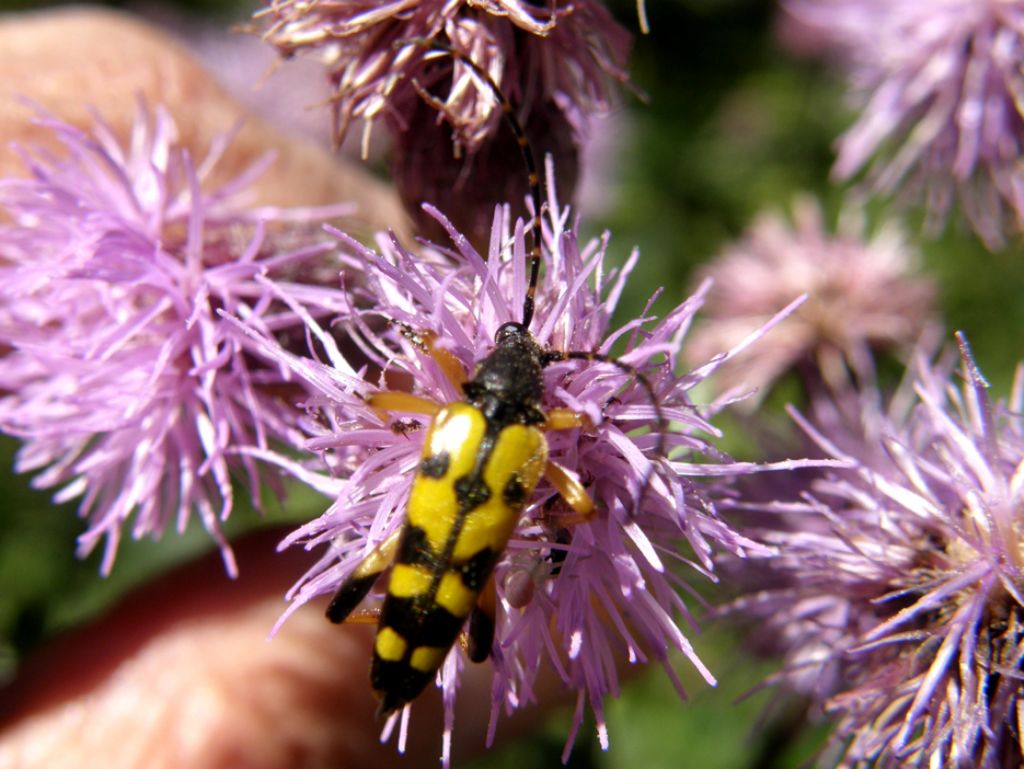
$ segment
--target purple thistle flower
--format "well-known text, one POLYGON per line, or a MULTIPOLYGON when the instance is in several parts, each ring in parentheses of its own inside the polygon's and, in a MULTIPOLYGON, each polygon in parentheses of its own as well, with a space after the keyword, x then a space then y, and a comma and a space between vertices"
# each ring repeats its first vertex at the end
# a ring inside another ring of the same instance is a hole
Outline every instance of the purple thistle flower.
POLYGON ((573 189, 577 175, 577 152, 592 114, 608 111, 616 86, 629 78, 624 68, 632 38, 597 0, 535 4, 511 0, 488 2, 405 0, 390 2, 313 3, 277 0, 256 14, 266 30, 264 36, 286 59, 298 53, 318 53, 326 63, 335 93, 332 102, 337 140, 343 139, 354 119, 363 121, 362 153, 368 154, 371 128, 382 119, 394 139, 391 176, 419 232, 437 241, 445 234, 420 205, 425 201, 447 212, 453 224, 482 249, 486 247, 494 206, 522 198, 528 193, 516 139, 501 125, 503 111, 495 89, 509 100, 539 156, 554 155, 561 189, 573 189), (458 55, 440 54, 437 45, 457 51, 458 55))
MULTIPOLYGON (((90 134, 52 119, 40 119, 40 130, 51 131, 65 149, 63 156, 23 153, 30 177, 0 180, 0 340, 0 429, 23 440, 15 470, 35 473, 34 486, 56 489, 56 502, 81 498, 79 513, 89 523, 78 548, 83 557, 105 538, 102 572, 111 570, 124 524, 135 538, 160 535, 170 526, 182 530, 195 513, 220 546, 229 574, 236 571, 231 550, 218 528, 234 506, 233 477, 243 477, 255 505, 267 475, 239 447, 266 446, 291 434, 294 410, 271 391, 283 382, 280 372, 247 357, 243 337, 217 314, 222 308, 271 333, 284 334, 299 321, 285 312, 258 277, 273 272, 286 281, 314 268, 332 248, 310 226, 322 216, 342 214, 342 208, 292 211, 246 207, 241 195, 265 163, 212 190, 208 179, 228 141, 221 140, 198 166, 177 142, 175 125, 167 112, 140 107, 129 143, 123 147, 99 118, 90 134), (300 230, 268 232, 267 223, 297 220, 300 230)), ((284 283, 281 288, 324 310, 334 292, 284 283)))
POLYGON ((1024 707, 1019 670, 1024 657, 1024 598, 1021 593, 1024 565, 1021 549, 1024 451, 1024 369, 1020 367, 1009 403, 994 402, 963 338, 958 336, 963 367, 961 386, 950 380, 946 368, 918 360, 910 400, 883 413, 871 407, 865 413, 865 446, 854 454, 839 447, 850 436, 844 429, 835 437, 797 415, 797 420, 827 455, 850 466, 814 481, 801 497, 763 507, 780 525, 767 524, 757 536, 778 550, 762 562, 774 587, 743 597, 731 607, 757 616, 785 653, 787 665, 774 679, 794 685, 839 720, 834 740, 844 750, 840 767, 966 766, 993 769, 1019 766, 1024 759, 1018 718, 1024 707))
POLYGON ((571 124, 580 129, 589 113, 607 108, 612 95, 610 83, 627 80, 624 68, 631 37, 598 1, 584 0, 536 5, 518 0, 496 0, 486 3, 443 0, 394 0, 384 3, 367 0, 343 3, 311 3, 294 0, 275 0, 255 15, 265 29, 264 38, 286 58, 313 50, 322 56, 335 89, 334 111, 337 135, 343 139, 353 118, 365 121, 364 154, 373 122, 383 118, 398 131, 406 130, 409 100, 416 97, 417 85, 429 89, 449 79, 440 103, 460 142, 472 153, 493 133, 502 115, 491 89, 464 63, 438 58, 424 42, 439 38, 471 58, 491 76, 506 96, 520 105, 527 94, 539 105, 555 102, 571 124))
POLYGON ((705 312, 686 351, 690 361, 704 360, 720 350, 728 349, 768 319, 795 296, 806 293, 809 299, 763 343, 718 373, 722 388, 757 387, 764 394, 774 381, 795 368, 806 377, 819 378, 838 392, 852 371, 862 383, 874 380, 874 352, 881 350, 908 351, 933 321, 934 284, 927 277, 915 274, 917 255, 898 226, 889 222, 867 237, 863 211, 848 207, 841 215, 835 235, 827 231, 819 205, 809 198, 799 198, 792 207, 792 223, 779 213, 764 213, 758 217, 739 241, 727 247, 701 273, 701 279, 713 278, 705 312))
POLYGON ((876 188, 887 193, 908 184, 910 194, 923 193, 933 221, 943 219, 956 197, 974 228, 989 245, 999 245, 1009 231, 1020 231, 1024 197, 1018 166, 1024 139, 1024 110, 1021 105, 1024 77, 1020 64, 1024 43, 1024 1, 1012 0, 787 0, 786 7, 833 41, 846 58, 852 87, 862 114, 839 142, 839 154, 833 173, 845 180, 868 168, 876 188))
MULTIPOLYGON (((655 419, 655 406, 636 380, 610 364, 579 361, 557 362, 544 369, 544 408, 566 407, 589 415, 593 428, 547 432, 550 458, 581 480, 598 505, 597 517, 584 525, 558 525, 568 509, 544 479, 527 505, 495 572, 498 612, 493 662, 490 739, 499 716, 535 699, 536 676, 546 661, 576 698, 576 711, 566 750, 570 749, 587 705, 595 713, 601 745, 607 745, 602 699, 619 691, 617 662, 661 664, 681 691, 669 654, 680 650, 709 683, 715 680, 698 658, 680 624, 693 625, 691 610, 678 591, 692 592, 672 568, 678 562, 710 577, 712 553, 721 548, 743 555, 753 543, 735 535, 715 512, 715 486, 696 480, 751 470, 718 454, 700 434, 718 435, 705 417, 722 403, 698 410, 688 395, 725 356, 685 375, 676 374, 679 349, 707 287, 658 320, 647 314, 611 331, 609 320, 637 258, 635 253, 621 271, 604 271, 605 239, 580 246, 576 230, 552 194, 543 234, 544 271, 532 331, 541 344, 556 350, 610 351, 617 341, 626 345, 621 360, 644 371, 672 428, 663 438, 672 458, 658 455, 659 437, 648 429, 655 419), (687 542, 693 557, 679 555, 678 543, 687 542)), ((350 288, 353 304, 341 323, 371 365, 357 371, 312 318, 308 329, 326 358, 322 361, 299 357, 251 330, 266 355, 317 392, 307 403, 309 448, 320 453, 331 472, 327 474, 274 452, 252 451, 253 456, 275 462, 335 499, 327 511, 292 534, 282 545, 327 546, 321 557, 291 591, 292 604, 282 619, 315 597, 333 594, 365 557, 402 525, 425 430, 419 419, 383 414, 368 405, 365 399, 398 383, 439 404, 464 399, 433 357, 419 351, 400 325, 431 335, 469 373, 490 352, 497 327, 520 319, 528 279, 522 223, 511 226, 507 207, 496 212, 489 252, 484 258, 437 210, 429 209, 450 235, 454 249, 426 246, 411 253, 390 236, 379 236, 376 252, 338 232, 352 271, 366 276, 350 288)), ((454 700, 465 659, 457 644, 438 673, 446 711, 443 763, 448 764, 454 700)), ((398 721, 404 736, 409 709, 394 713, 384 737, 398 721)))

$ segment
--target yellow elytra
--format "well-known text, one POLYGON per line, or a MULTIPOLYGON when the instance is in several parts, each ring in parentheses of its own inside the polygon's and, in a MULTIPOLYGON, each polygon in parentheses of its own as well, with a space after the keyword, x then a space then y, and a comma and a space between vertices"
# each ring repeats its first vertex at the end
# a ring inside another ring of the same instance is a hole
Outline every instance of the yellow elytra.
POLYGON ((464 563, 486 547, 494 551, 503 550, 526 500, 535 488, 547 460, 547 445, 543 435, 536 427, 514 424, 505 427, 493 438, 493 445, 485 441, 488 424, 482 412, 467 403, 453 403, 445 407, 437 416, 425 438, 421 468, 414 482, 408 509, 408 525, 417 527, 425 533, 430 550, 439 556, 453 547, 450 558, 457 563, 464 563), (482 462, 482 481, 489 497, 477 505, 464 505, 456 489, 456 479, 471 476, 482 462))
MULTIPOLYGON (((372 587, 379 575, 393 561, 386 597, 381 607, 370 680, 381 699, 381 713, 390 712, 415 698, 429 683, 470 616, 469 657, 478 662, 489 656, 494 629, 492 597, 481 595, 523 511, 543 474, 582 516, 590 516, 594 505, 576 479, 548 461, 548 446, 542 430, 581 427, 586 421, 574 412, 556 408, 546 415, 539 407, 543 392, 542 371, 552 355, 543 349, 521 323, 507 323, 498 330, 493 351, 483 360, 470 381, 459 382, 467 401, 440 406, 407 393, 383 392, 371 397, 370 404, 378 408, 423 413, 435 417, 425 436, 421 459, 410 493, 406 521, 400 533, 374 550, 342 585, 328 609, 328 618, 342 622, 372 587)), ((429 339, 421 344, 452 374, 458 370, 429 339)))
MULTIPOLYGON (((518 517, 537 484, 547 461, 547 443, 538 428, 515 423, 494 431, 481 410, 467 403, 452 403, 441 410, 426 435, 420 465, 410 495, 406 524, 399 540, 385 600, 381 609, 370 682, 380 695, 382 712, 387 712, 413 699, 429 683, 462 629, 516 525, 518 517)), ((484 659, 490 651, 493 624, 488 633, 478 629, 471 641, 479 648, 473 655, 484 659)), ((477 623, 493 623, 491 618, 481 617, 477 623)))

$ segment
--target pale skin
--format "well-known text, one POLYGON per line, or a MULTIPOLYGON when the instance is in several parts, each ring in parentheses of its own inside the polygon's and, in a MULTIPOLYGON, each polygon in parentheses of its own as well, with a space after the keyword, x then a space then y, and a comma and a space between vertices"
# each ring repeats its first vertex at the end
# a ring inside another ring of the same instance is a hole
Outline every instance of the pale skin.
MULTIPOLYGON (((323 616, 325 603, 308 606, 294 614, 272 641, 266 637, 285 606, 283 593, 311 565, 313 555, 299 551, 277 554, 275 546, 285 532, 275 530, 248 538, 235 546, 241 577, 234 582, 226 577, 215 554, 140 588, 108 614, 55 640, 26 663, 16 680, 0 692, 0 769, 80 767, 286 769, 290 767, 437 766, 441 742, 440 697, 428 690, 415 705, 407 757, 399 758, 393 744, 380 746, 375 700, 367 679, 373 629, 362 624, 332 625, 323 616)), ((23 172, 8 143, 42 138, 31 125, 32 110, 15 99, 25 96, 66 121, 88 126, 91 103, 121 133, 130 125, 137 95, 169 107, 182 129, 182 138, 201 157, 212 137, 230 128, 244 112, 175 43, 158 31, 112 11, 73 11, 3 17, 0 33, 0 177, 23 172)), ((268 149, 278 150, 278 162, 257 188, 262 204, 315 205, 355 200, 361 208, 350 227, 403 229, 405 220, 394 193, 355 167, 343 165, 326 149, 289 137, 258 119, 248 118, 222 168, 229 177, 268 149)), ((464 759, 483 749, 491 673, 487 664, 470 667, 459 693, 453 755, 464 759)), ((501 723, 498 739, 522 730, 542 709, 534 706, 501 723)), ((538 692, 538 702, 551 702, 554 692, 538 692)))

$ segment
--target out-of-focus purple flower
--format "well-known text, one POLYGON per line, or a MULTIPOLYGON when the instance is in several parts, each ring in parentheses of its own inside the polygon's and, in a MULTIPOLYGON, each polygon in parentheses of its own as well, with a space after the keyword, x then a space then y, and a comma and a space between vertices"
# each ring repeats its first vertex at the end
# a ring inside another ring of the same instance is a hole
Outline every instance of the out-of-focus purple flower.
POLYGON ((521 105, 556 103, 574 126, 580 126, 588 113, 606 108, 611 97, 610 82, 626 80, 624 68, 631 37, 598 1, 582 0, 535 5, 517 0, 496 0, 484 3, 461 0, 357 0, 345 3, 275 0, 256 14, 266 40, 286 58, 311 51, 319 53, 327 66, 336 91, 333 103, 337 133, 343 137, 353 119, 363 119, 367 135, 372 124, 383 117, 397 130, 404 130, 408 109, 394 107, 406 103, 419 86, 430 90, 442 86, 441 106, 463 145, 473 152, 494 129, 502 114, 489 85, 463 63, 432 52, 428 41, 438 39, 460 51, 486 71, 510 100, 521 105))
POLYGON ((773 22, 772 35, 777 44, 790 55, 802 59, 816 59, 834 52, 834 42, 822 33, 818 25, 810 23, 797 14, 789 12, 786 4, 777 9, 773 22))
POLYGON ((197 166, 176 139, 175 124, 165 111, 140 107, 128 145, 122 146, 100 119, 89 133, 51 119, 40 119, 40 129, 52 132, 65 149, 61 155, 23 153, 30 176, 0 180, 0 367, 0 429, 23 440, 16 462, 17 472, 33 472, 36 487, 57 489, 55 500, 81 499, 80 514, 89 523, 79 542, 82 556, 105 538, 104 574, 111 568, 124 525, 134 537, 160 534, 170 526, 182 530, 195 513, 220 545, 228 571, 236 572, 231 552, 218 527, 234 507, 233 477, 245 478, 252 501, 258 502, 263 476, 252 458, 237 452, 243 446, 263 447, 290 434, 294 410, 273 392, 285 382, 281 372, 246 355, 244 338, 217 313, 227 310, 272 334, 284 334, 302 323, 269 294, 259 276, 269 273, 281 276, 283 290, 327 313, 334 292, 288 282, 324 262, 332 246, 311 227, 321 215, 339 215, 343 208, 292 211, 246 207, 244 189, 262 168, 255 166, 226 185, 211 189, 207 179, 228 141, 220 141, 197 166), (291 219, 300 229, 291 234, 267 228, 291 219))
POLYGON ((720 371, 720 383, 727 388, 756 386, 764 393, 776 379, 793 369, 818 377, 837 390, 851 371, 864 383, 873 379, 873 351, 884 349, 909 350, 933 318, 934 284, 926 277, 914 274, 916 255, 897 226, 889 222, 867 238, 863 212, 849 208, 842 213, 835 235, 827 232, 819 206, 810 199, 798 199, 793 206, 792 224, 782 215, 768 212, 758 217, 741 240, 727 247, 700 275, 714 280, 703 318, 686 350, 690 360, 699 361, 731 346, 762 324, 795 296, 806 293, 809 299, 765 341, 720 371))
POLYGON ((313 60, 296 61, 285 67, 278 67, 277 54, 256 37, 238 34, 213 21, 196 19, 183 13, 180 18, 163 8, 159 21, 162 28, 168 29, 188 44, 199 60, 230 92, 233 97, 275 125, 291 133, 296 133, 324 147, 330 147, 332 139, 329 122, 324 119, 322 106, 331 98, 330 84, 321 76, 321 66, 313 60), (267 73, 258 77, 254 87, 254 73, 267 73))
MULTIPOLYGON (((450 155, 451 131, 446 124, 438 122, 435 109, 417 97, 407 103, 406 112, 410 127, 398 136, 393 155, 392 176, 403 202, 419 233, 431 241, 444 240, 447 235, 436 219, 428 214, 422 204, 426 201, 439 210, 443 210, 453 226, 462 233, 480 250, 485 250, 490 238, 494 207, 511 200, 523 200, 530 192, 521 149, 513 132, 506 126, 473 152, 461 158, 449 157, 441 162, 446 153, 450 155)), ((535 157, 557 158, 558 179, 553 182, 559 189, 573 190, 576 186, 579 165, 577 139, 554 104, 535 104, 523 129, 535 157)))
POLYGON ((1018 162, 1024 148, 1024 72, 1020 66, 1024 43, 1024 1, 1008 0, 787 0, 787 9, 815 27, 827 39, 832 40, 846 60, 852 88, 862 113, 840 141, 834 173, 845 180, 867 168, 878 189, 888 192, 907 184, 912 195, 924 195, 933 221, 941 221, 956 198, 979 235, 990 245, 998 245, 1006 233, 1019 231, 1024 210, 1024 190, 1018 162))
POLYGON ((516 137, 502 124, 503 112, 496 90, 509 101, 537 156, 554 156, 559 188, 572 191, 576 181, 577 155, 591 115, 609 110, 616 86, 627 80, 625 65, 632 38, 597 0, 535 4, 511 0, 481 3, 464 0, 399 0, 388 2, 313 3, 277 0, 256 14, 267 40, 285 57, 314 53, 325 61, 335 93, 331 101, 339 141, 355 119, 363 121, 363 155, 367 154, 372 126, 382 120, 393 139, 392 176, 409 213, 425 236, 441 240, 445 234, 421 208, 424 201, 447 212, 453 224, 481 250, 486 248, 494 206, 528 194, 516 137))
POLYGON ((614 208, 615 202, 624 195, 622 181, 625 161, 623 149, 636 139, 636 129, 628 112, 618 111, 592 119, 580 155, 580 178, 575 203, 576 208, 584 218, 599 218, 610 215, 614 208))
POLYGON ((827 455, 849 464, 850 470, 834 471, 812 483, 801 495, 766 506, 765 528, 756 535, 778 550, 765 560, 770 588, 748 595, 732 606, 758 617, 764 633, 785 650, 787 666, 775 677, 798 688, 839 719, 834 741, 842 748, 842 767, 968 766, 989 769, 1019 767, 1023 759, 1019 715, 1024 709, 1019 671, 1024 658, 1024 555, 1020 546, 1024 519, 1024 369, 1020 367, 1009 403, 994 402, 961 336, 962 383, 953 382, 944 369, 918 359, 909 408, 870 413, 866 432, 874 442, 854 454, 841 449, 828 433, 798 416, 799 421, 827 455))
MULTIPOLYGON (((705 577, 719 548, 743 555, 752 544, 734 534, 716 514, 714 484, 697 480, 751 470, 717 453, 701 436, 718 434, 705 418, 721 403, 698 410, 689 394, 722 359, 685 374, 676 374, 678 352, 706 288, 657 320, 647 314, 611 331, 609 319, 637 258, 635 254, 621 271, 605 272, 605 240, 579 245, 576 229, 552 195, 543 233, 544 273, 531 332, 551 349, 609 352, 617 341, 626 345, 621 360, 644 371, 672 428, 663 438, 671 457, 659 456, 654 405, 638 381, 611 364, 579 361, 553 363, 544 370, 544 408, 566 407, 589 415, 593 428, 547 432, 551 459, 579 478, 598 505, 594 520, 570 527, 558 522, 568 509, 544 480, 525 509, 495 573, 499 606, 493 657, 492 721, 534 700, 537 674, 549 665, 578 699, 568 751, 588 705, 595 714, 600 741, 607 745, 602 699, 619 691, 618 663, 660 663, 680 689, 669 656, 681 651, 707 681, 713 681, 680 625, 693 625, 690 608, 678 592, 689 590, 671 565, 683 562, 705 577), (681 541, 688 543, 693 559, 678 554, 681 541)), ((400 325, 431 335, 469 373, 492 350, 495 331, 505 322, 521 320, 527 275, 522 224, 511 226, 507 208, 496 213, 489 252, 484 257, 436 211, 432 213, 448 231, 454 248, 425 247, 410 253, 388 236, 379 237, 376 252, 339 233, 354 273, 366 271, 365 283, 353 288, 353 305, 343 326, 373 365, 372 375, 354 369, 316 322, 309 329, 327 357, 323 363, 295 355, 262 338, 264 354, 318 391, 309 402, 310 449, 320 452, 335 477, 271 452, 252 452, 291 470, 335 499, 328 511, 287 538, 286 545, 327 546, 320 560, 293 589, 291 612, 315 597, 334 593, 362 559, 401 526, 426 427, 415 415, 385 417, 365 400, 388 386, 406 386, 419 396, 441 403, 465 399, 431 356, 419 351, 400 325)), ((455 696, 465 659, 457 644, 437 675, 447 709, 443 758, 447 764, 455 696)), ((404 732, 409 710, 398 712, 404 732)))

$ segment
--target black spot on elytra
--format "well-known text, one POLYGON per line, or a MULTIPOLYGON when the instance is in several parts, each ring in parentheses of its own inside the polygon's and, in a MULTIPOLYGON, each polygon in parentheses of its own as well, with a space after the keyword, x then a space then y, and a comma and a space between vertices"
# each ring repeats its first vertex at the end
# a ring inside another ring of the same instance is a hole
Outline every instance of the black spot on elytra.
POLYGON ((425 530, 411 524, 407 524, 400 539, 395 559, 397 563, 424 566, 431 570, 435 568, 438 558, 432 551, 425 530))
POLYGON ((476 475, 460 477, 455 483, 456 498, 461 512, 468 512, 484 504, 490 499, 491 493, 483 479, 476 475))
POLYGON ((435 672, 425 673, 415 669, 403 661, 385 661, 375 655, 371 667, 371 684, 381 697, 378 713, 378 717, 386 715, 416 698, 435 677, 435 672))
POLYGON ((409 641, 410 645, 446 648, 453 644, 464 623, 465 617, 457 617, 446 609, 434 603, 426 603, 421 595, 408 598, 399 598, 388 596, 382 608, 379 626, 390 628, 409 641))
POLYGON ((502 491, 502 497, 505 504, 512 508, 517 509, 521 508, 524 504, 526 500, 526 489, 518 473, 512 472, 502 491))
POLYGON ((481 591, 497 560, 498 554, 488 547, 484 547, 467 560, 459 569, 462 582, 465 587, 475 592, 481 591))
POLYGON ((419 471, 426 476, 435 479, 439 479, 443 478, 449 469, 450 461, 450 456, 447 452, 443 451, 425 458, 420 462, 419 471))

